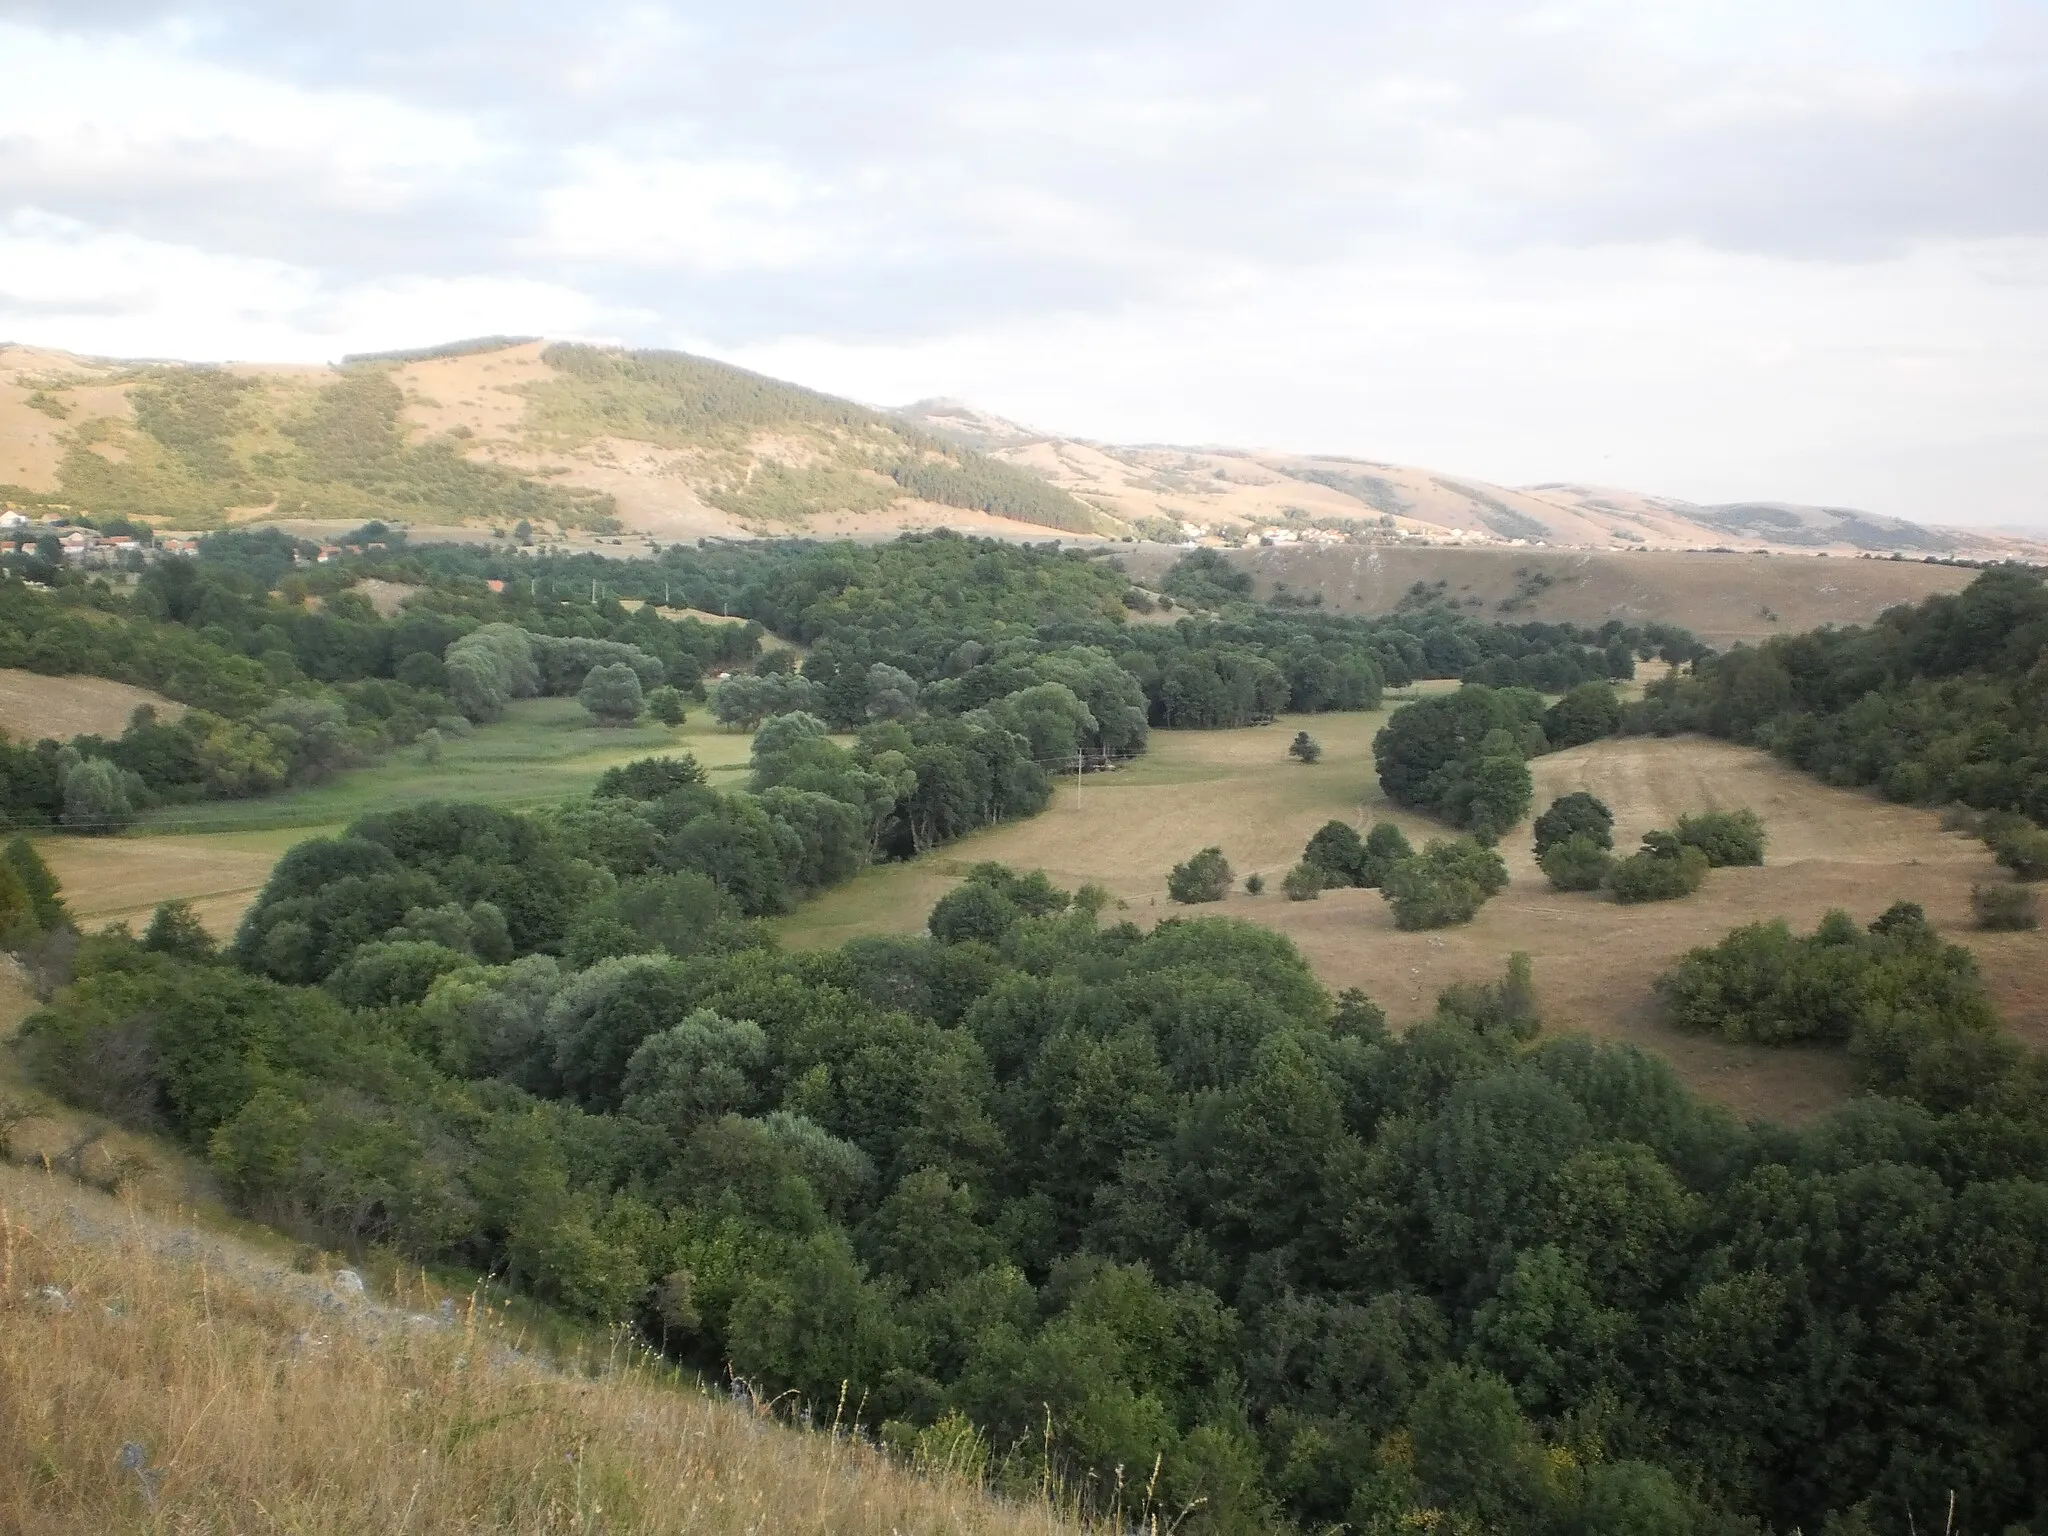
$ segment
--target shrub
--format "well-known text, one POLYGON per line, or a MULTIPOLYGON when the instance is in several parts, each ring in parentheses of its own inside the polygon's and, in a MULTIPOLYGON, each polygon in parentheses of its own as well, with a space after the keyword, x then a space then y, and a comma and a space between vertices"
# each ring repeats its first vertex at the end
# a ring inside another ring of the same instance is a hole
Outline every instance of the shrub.
POLYGON ((1221 901, 1233 883, 1233 871, 1219 847, 1210 846, 1173 868, 1168 877, 1168 890, 1171 900, 1186 904, 1221 901))
POLYGON ((1613 816, 1609 807, 1589 793, 1581 791, 1558 797, 1534 823, 1534 850, 1540 862, 1547 851, 1577 836, 1589 837, 1599 849, 1612 849, 1613 816))
POLYGON ((1414 855, 1414 849, 1398 826, 1389 822, 1377 822, 1368 832, 1363 845, 1363 857, 1357 884, 1369 888, 1380 888, 1389 870, 1397 863, 1414 855))
POLYGON ((1397 863, 1387 872, 1380 890, 1394 910, 1396 926, 1405 930, 1435 929, 1470 921, 1484 902, 1509 883, 1505 862, 1497 852, 1469 838, 1431 840, 1420 853, 1397 863))
POLYGON ((1615 861, 1610 851, 1591 835, 1581 832, 1544 850, 1539 857, 1539 865, 1555 889, 1562 891, 1591 891, 1603 887, 1614 868, 1615 861))
POLYGON ((1256 871, 1245 877, 1244 888, 1248 895, 1257 896, 1262 894, 1265 887, 1264 876, 1256 871))
POLYGON ((2012 872, 2021 881, 2048 880, 2048 831, 2028 824, 2018 818, 2002 819, 1987 833, 1986 841, 1998 863, 2012 872))
POLYGON ((2021 883, 1978 883, 1972 887, 1972 905, 1979 928, 1994 931, 2015 931, 2032 930, 2038 927, 2038 901, 2034 892, 2021 883))
POLYGON ((187 901, 173 900, 162 903, 156 908, 140 942, 145 950, 199 962, 209 961, 217 954, 217 942, 200 922, 187 901))
POLYGON ((1698 891, 1710 866, 1707 855, 1696 847, 1678 842, 1674 833, 1656 831, 1646 834, 1641 850, 1616 864, 1609 875, 1609 884, 1618 902, 1630 904, 1681 898, 1698 891))
POLYGON ((1681 1027, 1713 1032, 1731 1040, 1774 1044, 1813 1039, 1848 1042, 1864 1085, 1879 1092, 1901 1094, 1940 1110, 1961 1107, 2010 1070, 2015 1052, 2002 1035, 1970 952, 1941 942, 1916 904, 1900 902, 1863 930, 1843 911, 1830 911, 1810 936, 1794 936, 1783 919, 1735 929, 1715 947, 1695 949, 1655 983, 1681 1027))
POLYGON ((1325 872, 1318 866, 1303 860, 1293 866, 1283 879, 1283 891, 1290 901, 1312 900, 1318 897, 1325 885, 1325 872))
POLYGON ((1563 748, 1585 744, 1616 733, 1620 728, 1623 711, 1618 695, 1610 682, 1590 681, 1574 687, 1545 712, 1542 723, 1545 737, 1552 748, 1563 748))
POLYGON ((1302 862, 1319 870, 1323 874, 1322 886, 1330 888, 1365 884, 1367 850, 1358 833, 1348 823, 1332 819, 1311 836, 1303 852, 1302 862))
POLYGON ((1766 836, 1761 819, 1747 808, 1730 812, 1707 812, 1680 817, 1674 833, 1680 843, 1701 850, 1712 868, 1762 865, 1766 836))
POLYGON ((666 725, 679 726, 685 723, 687 717, 684 698, 680 691, 669 685, 663 685, 649 693, 646 698, 647 711, 657 720, 666 725))
POLYGON ((1289 754, 1304 764, 1311 764, 1317 761, 1322 754, 1322 746, 1304 730, 1298 732, 1288 748, 1289 754))

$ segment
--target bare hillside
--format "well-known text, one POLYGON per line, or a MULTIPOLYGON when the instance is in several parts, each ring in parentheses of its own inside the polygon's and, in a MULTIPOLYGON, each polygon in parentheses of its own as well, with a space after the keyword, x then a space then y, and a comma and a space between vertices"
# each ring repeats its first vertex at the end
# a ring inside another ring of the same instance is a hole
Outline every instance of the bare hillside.
MULTIPOLYGON (((1331 612, 1385 614, 1416 597, 1435 597, 1466 607, 1477 617, 1513 622, 1536 620, 1597 626, 1613 618, 1632 625, 1656 619, 1686 627, 1717 647, 1834 624, 1868 623, 1888 607, 1963 588, 1976 573, 1968 568, 1901 560, 1830 556, 1490 549, 1313 547, 1293 546, 1240 550, 1229 557, 1255 576, 1257 596, 1319 597, 1331 612)), ((1142 546, 1122 558, 1139 581, 1157 581, 1180 552, 1142 546)))

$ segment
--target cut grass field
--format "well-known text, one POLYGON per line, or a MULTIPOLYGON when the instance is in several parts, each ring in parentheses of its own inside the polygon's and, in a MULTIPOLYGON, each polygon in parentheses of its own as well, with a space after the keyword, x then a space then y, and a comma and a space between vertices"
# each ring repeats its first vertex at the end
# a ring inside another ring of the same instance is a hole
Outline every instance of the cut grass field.
POLYGON ((0 668, 0 730, 14 742, 31 744, 44 738, 66 741, 79 734, 94 734, 111 739, 120 736, 137 706, 151 705, 166 722, 182 717, 188 707, 142 688, 101 678, 81 676, 50 676, 14 668, 0 668))
POLYGON ((188 899, 210 931, 227 938, 285 850, 304 838, 334 833, 359 817, 435 800, 464 800, 518 809, 587 794, 605 769, 642 756, 690 752, 705 766, 715 786, 735 788, 744 780, 752 736, 725 730, 700 710, 679 729, 649 724, 622 729, 596 728, 574 699, 534 699, 514 702, 506 720, 446 741, 438 761, 429 763, 419 746, 402 748, 381 763, 345 772, 324 784, 254 800, 199 803, 151 813, 132 833, 115 838, 42 837, 36 843, 59 878, 75 916, 86 928, 124 920, 139 929, 159 902, 188 899))
POLYGON ((1174 915, 1221 914, 1259 922, 1289 935, 1330 988, 1363 987, 1400 1026, 1425 1016, 1446 984, 1498 977, 1511 951, 1531 953, 1548 1028, 1633 1042, 1666 1055, 1695 1088, 1745 1114, 1800 1123, 1842 1102, 1852 1087, 1840 1051, 1740 1046, 1680 1033, 1664 1019, 1650 982, 1679 955, 1744 923, 1779 916, 1807 929, 1832 906, 1868 921, 1897 899, 1920 901, 1939 930, 1976 951, 1994 998, 2015 1033, 2036 1047, 2048 1047, 2048 934, 1982 934, 1968 925, 1970 884, 2001 876, 1978 841, 1941 831, 1936 814, 1826 787, 1756 751, 1699 739, 1606 741, 1537 760, 1537 806, 1575 788, 1591 789, 1616 809, 1619 847, 1691 810, 1749 805, 1765 818, 1773 839, 1766 867, 1715 871, 1700 894, 1682 901, 1624 908, 1600 896, 1554 893, 1530 857, 1526 824, 1503 841, 1513 881, 1470 925, 1436 932, 1400 933, 1377 891, 1329 891, 1313 902, 1286 902, 1276 885, 1315 828, 1330 819, 1396 821, 1416 843, 1445 829, 1386 803, 1375 781, 1369 744, 1385 713, 1288 718, 1267 727, 1225 732, 1154 732, 1149 756, 1127 771, 1064 783, 1046 814, 971 838, 915 862, 873 869, 779 924, 792 947, 828 946, 865 933, 919 932, 933 903, 980 859, 1045 870, 1060 885, 1101 884, 1127 905, 1124 915, 1145 924, 1174 915), (1177 908, 1164 894, 1169 866, 1210 843, 1223 847, 1241 883, 1222 904, 1177 908), (1324 743, 1324 759, 1306 768, 1286 758, 1286 743, 1303 727, 1324 743), (1267 876, 1267 894, 1246 896, 1241 877, 1255 870, 1267 876))

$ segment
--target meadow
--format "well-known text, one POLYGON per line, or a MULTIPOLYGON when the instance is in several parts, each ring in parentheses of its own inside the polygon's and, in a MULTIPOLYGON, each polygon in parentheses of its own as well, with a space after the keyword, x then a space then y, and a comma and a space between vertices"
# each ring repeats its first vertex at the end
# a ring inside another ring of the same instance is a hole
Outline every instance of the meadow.
POLYGON ((1240 917, 1288 934, 1329 988, 1362 987, 1400 1027, 1428 1016, 1442 987, 1496 978, 1508 953, 1530 953, 1548 1028, 1632 1042, 1665 1054, 1694 1089, 1746 1115, 1805 1124, 1845 1100, 1851 1091, 1850 1067, 1837 1050, 1738 1045, 1679 1032, 1665 1020, 1651 982, 1680 955, 1744 923, 1781 915, 1803 930, 1837 906, 1867 922, 1897 899, 1919 901, 1944 935, 1973 949, 2009 1028, 2034 1048, 2048 1046, 2048 1004, 2037 979, 2048 972, 2048 935, 1979 933, 1970 925, 1969 886, 1999 873, 1977 839, 1942 830, 1937 813, 1822 785, 1758 751, 1699 738, 1611 739, 1534 760, 1537 808, 1574 789, 1589 789, 1615 809, 1618 848, 1687 811, 1752 806, 1773 836, 1765 867, 1715 871, 1700 894, 1678 902, 1621 907, 1600 894, 1558 894, 1533 864, 1526 823, 1502 839, 1512 883, 1466 927, 1401 933, 1375 890, 1334 890, 1306 903, 1285 900, 1277 884, 1315 828, 1334 817, 1360 827, 1390 819, 1418 844, 1446 828, 1385 800, 1372 769, 1371 742, 1387 712, 1283 718, 1271 725, 1236 731, 1154 732, 1148 756, 1129 769, 1063 782, 1045 814, 971 837, 917 861, 873 868, 776 924, 791 948, 826 947, 866 934, 921 932, 930 907, 982 859, 1045 872, 1061 886, 1100 885, 1141 925, 1197 913, 1240 917), (1165 895, 1169 867, 1210 843, 1224 848, 1240 884, 1223 903, 1178 908, 1165 895), (1304 767, 1285 753, 1295 730, 1308 729, 1325 747, 1321 761, 1304 767), (1241 883, 1253 871, 1265 875, 1266 893, 1251 897, 1241 883))
POLYGON ((598 728, 573 698, 514 700, 505 720, 447 740, 433 761, 419 745, 401 748, 379 763, 344 771, 326 782, 256 799, 173 806, 144 817, 132 833, 114 838, 40 837, 36 843, 62 883, 75 915, 88 927, 123 920, 139 927, 159 901, 189 899, 209 930, 227 937, 285 849, 304 838, 332 833, 360 817, 433 800, 461 800, 519 809, 587 794, 604 770, 622 762, 663 753, 692 752, 722 788, 742 786, 752 737, 720 727, 701 709, 678 729, 648 722, 625 728, 598 728))

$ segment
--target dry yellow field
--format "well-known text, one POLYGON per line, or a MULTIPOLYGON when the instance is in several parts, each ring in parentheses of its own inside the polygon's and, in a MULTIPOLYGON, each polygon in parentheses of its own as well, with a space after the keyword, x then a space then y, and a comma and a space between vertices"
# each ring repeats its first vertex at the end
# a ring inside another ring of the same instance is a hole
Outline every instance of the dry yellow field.
POLYGON ((67 903, 82 929, 91 930, 113 922, 128 922, 138 933, 159 903, 177 898, 189 901, 204 925, 219 938, 228 939, 286 849, 302 839, 339 831, 338 826, 200 835, 97 838, 47 836, 34 841, 60 883, 67 903))
POLYGON ((66 741, 81 733, 113 738, 122 734, 133 711, 140 705, 151 705, 165 721, 176 720, 188 707, 142 688, 99 678, 80 676, 50 676, 14 668, 0 668, 0 730, 15 742, 32 743, 45 738, 66 741))
POLYGON ((1369 744, 1384 714, 1293 718, 1256 730, 1210 733, 1155 732, 1149 758, 1130 772, 1063 786, 1047 814, 966 840, 918 862, 874 869, 785 922, 788 943, 828 945, 862 933, 919 931, 932 904, 978 859, 1046 870, 1059 884, 1103 884, 1143 923, 1193 911, 1247 918, 1288 934, 1331 988, 1361 986, 1401 1025, 1426 1015, 1446 984, 1497 977, 1511 951, 1531 953, 1548 1027, 1634 1042, 1666 1054, 1695 1087, 1743 1113, 1799 1122, 1826 1110, 1849 1093, 1849 1073, 1839 1051, 1751 1048, 1679 1033, 1662 1018, 1650 982, 1680 954, 1746 922, 1779 916, 1807 928, 1832 906, 1869 921, 1896 899, 1922 902, 1936 926, 1977 953, 1994 997, 2016 1035, 2048 1049, 2048 933, 1984 934, 1968 926, 1971 882, 2001 876, 1978 841, 1941 831, 1936 814, 1821 785, 1759 752, 1696 738, 1609 741, 1544 757, 1534 765, 1539 806, 1572 789, 1589 788, 1616 809, 1618 847, 1687 811, 1749 805, 1765 818, 1773 838, 1765 868, 1715 871, 1695 898, 1626 908, 1597 895, 1557 894, 1533 864, 1524 827, 1504 841, 1513 881, 1470 925, 1440 932, 1400 933, 1376 891, 1333 891, 1312 902, 1287 902, 1272 886, 1323 821, 1393 819, 1417 842, 1443 829, 1385 803, 1373 774, 1369 744), (1169 866, 1209 843, 1221 846, 1239 874, 1263 871, 1269 891, 1194 910, 1172 906, 1163 889, 1169 866), (1307 728, 1326 745, 1323 761, 1305 769, 1284 755, 1294 729, 1307 728))
MULTIPOLYGON (((1978 574, 1967 568, 1854 557, 1572 550, 1290 546, 1237 551, 1229 558, 1254 575, 1257 595, 1264 600, 1283 584, 1296 595, 1319 594, 1330 612, 1373 615, 1391 613, 1413 584, 1443 582, 1442 596, 1480 620, 1561 622, 1596 627, 1614 618, 1630 625, 1659 620, 1689 629, 1717 648, 1830 625, 1867 624, 1887 608, 1962 589, 1978 574), (1524 574, 1550 582, 1538 588, 1525 581, 1524 574)), ((1133 577, 1156 582, 1180 552, 1147 545, 1124 558, 1133 577)))

